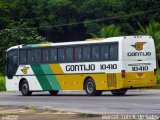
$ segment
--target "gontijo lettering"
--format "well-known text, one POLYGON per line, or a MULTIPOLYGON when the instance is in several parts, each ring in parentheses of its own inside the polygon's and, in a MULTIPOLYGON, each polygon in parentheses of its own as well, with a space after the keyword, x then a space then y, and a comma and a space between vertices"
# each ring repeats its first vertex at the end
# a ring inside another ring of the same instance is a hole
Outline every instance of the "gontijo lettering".
POLYGON ((127 56, 151 56, 151 52, 129 52, 128 51, 127 56))
POLYGON ((90 64, 86 65, 82 64, 80 65, 66 65, 66 71, 94 71, 95 69, 95 65, 94 64, 90 64))

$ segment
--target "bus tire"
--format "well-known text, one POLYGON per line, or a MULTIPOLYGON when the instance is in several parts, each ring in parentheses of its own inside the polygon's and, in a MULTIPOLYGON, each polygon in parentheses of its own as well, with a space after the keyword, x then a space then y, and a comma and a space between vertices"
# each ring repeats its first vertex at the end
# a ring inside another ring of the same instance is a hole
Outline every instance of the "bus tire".
POLYGON ((59 90, 51 90, 49 91, 50 95, 54 96, 58 94, 59 90))
POLYGON ((102 92, 101 90, 96 90, 95 82, 94 82, 92 78, 88 78, 85 82, 84 90, 85 89, 87 95, 90 96, 99 96, 103 93, 102 92))
POLYGON ((122 89, 118 90, 112 90, 111 93, 116 96, 122 96, 126 94, 127 90, 128 89, 122 89))
POLYGON ((23 80, 20 85, 20 90, 23 96, 30 96, 32 93, 33 92, 29 90, 29 86, 27 80, 23 80))

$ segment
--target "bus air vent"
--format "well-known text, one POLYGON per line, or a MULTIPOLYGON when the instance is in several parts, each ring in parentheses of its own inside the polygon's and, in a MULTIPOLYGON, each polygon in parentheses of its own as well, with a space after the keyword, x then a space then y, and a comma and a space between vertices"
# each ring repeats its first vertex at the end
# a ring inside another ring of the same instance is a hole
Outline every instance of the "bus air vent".
POLYGON ((107 82, 108 88, 116 88, 117 86, 116 77, 116 73, 108 73, 107 76, 107 82))

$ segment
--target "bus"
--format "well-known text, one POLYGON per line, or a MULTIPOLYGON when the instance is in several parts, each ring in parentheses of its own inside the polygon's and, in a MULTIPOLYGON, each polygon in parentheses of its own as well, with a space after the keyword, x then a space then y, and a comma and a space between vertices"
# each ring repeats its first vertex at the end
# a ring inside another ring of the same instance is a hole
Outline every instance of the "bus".
POLYGON ((59 91, 68 90, 85 90, 88 96, 97 96, 101 95, 103 91, 110 91, 114 95, 125 95, 128 89, 139 88, 148 88, 156 86, 157 81, 156 78, 157 71, 156 66, 156 59, 154 42, 151 36, 121 36, 119 37, 115 37, 98 39, 94 39, 83 41, 68 42, 58 43, 44 43, 40 44, 20 45, 14 46, 8 49, 6 55, 6 87, 7 91, 21 91, 22 95, 27 96, 31 95, 32 92, 43 91, 48 91, 52 95, 57 95, 59 91))

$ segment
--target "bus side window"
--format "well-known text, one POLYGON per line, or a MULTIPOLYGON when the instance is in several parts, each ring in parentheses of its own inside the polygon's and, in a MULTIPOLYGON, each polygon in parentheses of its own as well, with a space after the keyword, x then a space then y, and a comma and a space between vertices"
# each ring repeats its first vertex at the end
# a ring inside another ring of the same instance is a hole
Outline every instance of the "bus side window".
POLYGON ((68 61, 72 61, 73 59, 73 48, 71 47, 69 47, 65 49, 65 60, 68 61))
POLYGON ((64 48, 58 48, 58 61, 60 62, 65 60, 65 55, 64 48))
POLYGON ((49 60, 49 50, 47 49, 43 49, 42 52, 42 62, 48 62, 49 60))
POLYGON ((34 52, 34 62, 39 63, 41 62, 41 57, 42 59, 41 53, 41 49, 35 49, 34 52))
POLYGON ((28 49, 27 58, 27 62, 29 63, 33 63, 34 61, 34 49, 30 49, 29 51, 28 49))
POLYGON ((83 60, 90 60, 91 53, 90 55, 91 52, 91 49, 90 48, 92 47, 88 46, 84 46, 82 47, 83 49, 83 54, 82 52, 83 60))
POLYGON ((118 43, 111 43, 110 46, 110 60, 118 60, 118 43))
POLYGON ((107 44, 103 45, 101 47, 101 59, 104 60, 108 60, 109 58, 109 45, 107 44))
POLYGON ((25 64, 27 61, 26 54, 27 56, 27 51, 25 50, 20 50, 20 64, 25 64))
POLYGON ((57 48, 52 48, 48 50, 50 50, 50 52, 49 61, 52 62, 56 62, 58 57, 57 56, 57 48))
POLYGON ((81 47, 75 47, 74 52, 74 59, 75 61, 79 61, 82 60, 82 51, 81 47))
POLYGON ((14 72, 16 72, 15 69, 16 68, 18 67, 18 56, 13 56, 13 62, 14 68, 14 72))
POLYGON ((92 60, 98 60, 100 57, 100 46, 92 46, 92 60))

